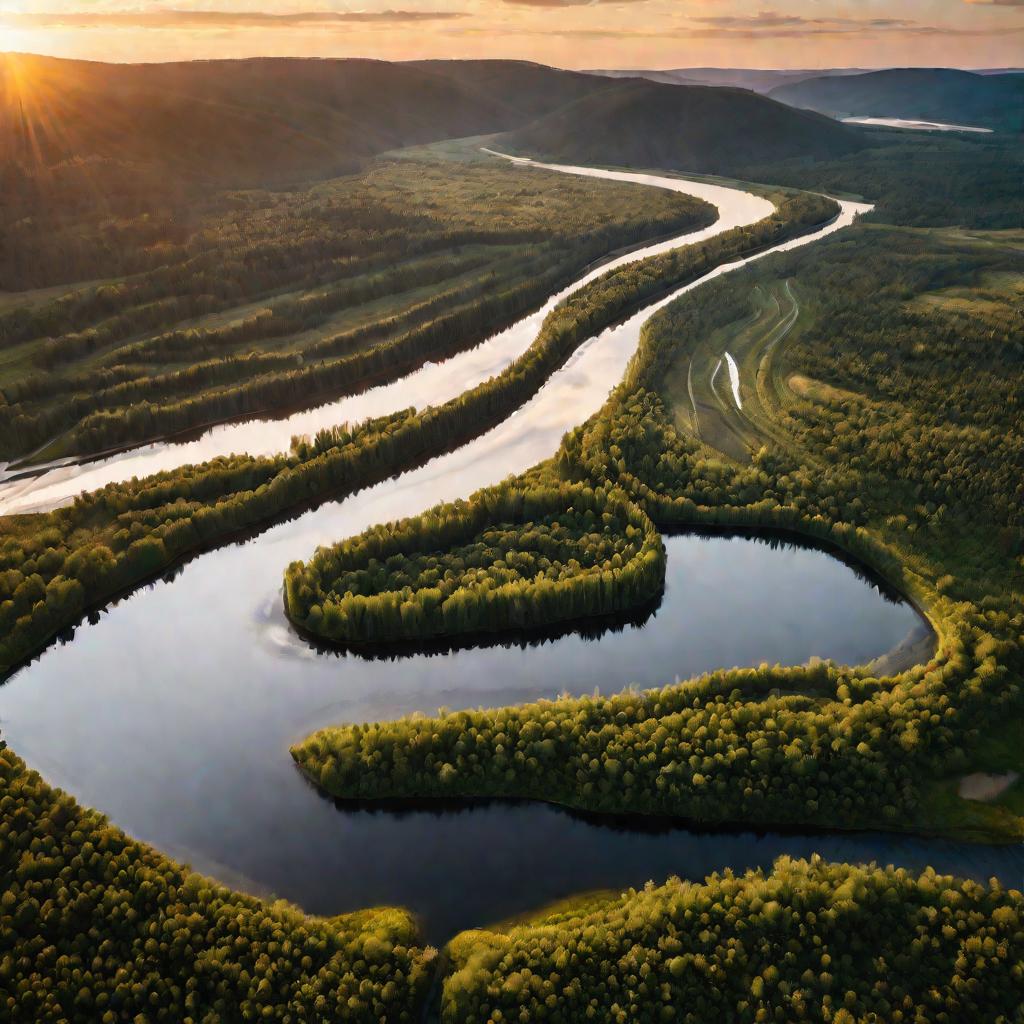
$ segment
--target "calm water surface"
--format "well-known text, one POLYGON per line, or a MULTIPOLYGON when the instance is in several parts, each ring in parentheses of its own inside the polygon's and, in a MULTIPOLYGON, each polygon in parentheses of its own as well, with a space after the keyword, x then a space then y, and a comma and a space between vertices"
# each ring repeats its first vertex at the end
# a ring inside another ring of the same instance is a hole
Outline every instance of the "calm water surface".
MULTIPOLYGON (((476 346, 439 363, 430 363, 398 380, 282 417, 258 418, 212 426, 193 439, 159 441, 83 463, 65 459, 29 477, 0 472, 0 514, 43 510, 65 504, 82 491, 227 454, 272 455, 288 449, 292 435, 313 433, 346 421, 355 422, 412 406, 439 405, 503 370, 532 344, 547 314, 563 299, 611 269, 709 238, 730 229, 755 223, 773 213, 773 204, 758 195, 719 185, 648 174, 539 163, 522 158, 504 157, 515 164, 586 177, 594 177, 693 195, 716 206, 719 215, 714 224, 644 246, 600 264, 551 297, 542 307, 476 346)), ((485 150, 499 160, 503 155, 485 150)))
MULTIPOLYGON (((232 884, 290 898, 311 912, 332 913, 377 903, 402 903, 418 912, 433 940, 588 887, 637 885, 672 874, 697 877, 717 868, 767 864, 781 852, 934 867, 1019 884, 1024 868, 1019 848, 997 850, 876 835, 826 836, 713 832, 585 818, 535 803, 407 810, 340 808, 314 791, 293 767, 287 747, 317 727, 339 722, 387 719, 414 711, 507 704, 555 695, 661 684, 721 666, 802 662, 813 656, 858 663, 884 653, 920 626, 913 612, 822 551, 735 538, 670 537, 665 601, 646 621, 586 638, 574 633, 534 646, 493 646, 383 661, 316 651, 291 631, 282 613, 280 587, 284 566, 322 544, 460 496, 529 467, 554 452, 563 433, 595 412, 626 368, 645 320, 692 284, 588 341, 535 397, 495 430, 421 468, 267 530, 254 540, 216 550, 104 611, 0 687, 0 727, 11 746, 48 777, 134 834, 232 884)), ((837 223, 781 249, 804 244, 849 224, 864 207, 846 203, 837 223)), ((447 389, 462 390, 465 362, 447 362, 447 389)), ((51 478, 57 493, 68 484, 51 478)))
POLYGON ((868 126, 888 127, 922 131, 961 132, 991 134, 993 130, 988 128, 919 120, 913 120, 893 118, 857 116, 842 118, 844 123, 856 124, 868 126))
POLYGON ((661 684, 722 666, 802 662, 815 656, 860 663, 886 651, 922 627, 916 613, 825 552, 790 544, 720 536, 682 535, 668 538, 668 579, 664 600, 645 620, 586 637, 573 633, 534 644, 522 642, 376 661, 350 653, 317 653, 283 623, 276 589, 257 602, 246 601, 245 555, 263 549, 262 539, 213 553, 189 565, 174 582, 161 582, 122 602, 0 689, 1 725, 10 744, 49 778, 142 838, 243 889, 286 896, 313 912, 332 913, 376 903, 398 903, 416 910, 434 939, 587 887, 637 885, 673 874, 697 876, 721 867, 766 864, 781 852, 883 860, 1012 878, 1021 863, 998 852, 893 837, 712 833, 671 825, 590 819, 538 804, 491 804, 453 809, 367 809, 340 807, 317 793, 294 768, 287 746, 318 727, 336 722, 381 720, 416 711, 509 704, 538 698, 661 684), (242 597, 238 605, 217 602, 218 580, 232 581, 242 597))

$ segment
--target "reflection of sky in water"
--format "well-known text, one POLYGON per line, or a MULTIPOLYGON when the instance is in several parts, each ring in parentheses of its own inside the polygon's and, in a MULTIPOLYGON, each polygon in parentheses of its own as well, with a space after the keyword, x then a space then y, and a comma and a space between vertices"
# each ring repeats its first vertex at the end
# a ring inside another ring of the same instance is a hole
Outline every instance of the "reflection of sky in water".
POLYGON ((877 117, 848 117, 841 119, 846 123, 924 131, 957 132, 992 134, 992 129, 987 128, 918 120, 877 117))
POLYGON ((714 225, 638 249, 599 266, 551 298, 542 308, 473 349, 438 364, 430 363, 398 381, 279 419, 260 419, 212 427, 195 440, 182 443, 154 443, 83 465, 59 466, 39 477, 0 485, 0 512, 33 510, 65 502, 83 490, 92 490, 112 481, 124 480, 240 451, 255 455, 271 455, 287 449, 294 434, 310 434, 345 421, 354 422, 409 406, 438 405, 500 372, 532 343, 547 313, 565 297, 610 269, 705 239, 726 230, 756 222, 772 213, 772 205, 758 196, 722 186, 653 175, 541 165, 546 168, 591 177, 607 178, 690 194, 714 204, 720 213, 714 225))
MULTIPOLYGON (((523 470, 554 452, 563 433, 594 412, 624 371, 645 320, 673 295, 586 343, 527 405, 483 437, 410 473, 272 528, 253 541, 221 548, 188 564, 171 583, 158 582, 108 610, 0 688, 0 723, 11 746, 48 777, 135 834, 236 884, 289 897, 312 911, 328 913, 381 902, 405 904, 424 914, 433 938, 588 887, 630 885, 675 873, 696 876, 718 867, 765 863, 782 851, 934 865, 980 875, 1020 873, 1018 853, 876 837, 785 838, 675 831, 654 835, 611 829, 541 805, 478 807, 453 814, 340 811, 303 781, 287 756, 287 745, 326 723, 385 719, 416 710, 511 703, 569 692, 614 691, 631 682, 651 686, 724 665, 804 661, 813 655, 858 662, 882 653, 904 638, 917 621, 908 606, 889 603, 850 570, 822 552, 722 538, 670 538, 667 596, 651 620, 589 641, 573 634, 533 648, 492 647, 382 662, 315 652, 290 631, 281 611, 280 578, 289 561, 373 524, 416 513, 523 470)), ((512 347, 497 354, 488 345, 425 371, 443 390, 412 393, 397 387, 381 410, 434 400, 494 371, 471 359, 506 359, 532 341, 537 318, 526 318, 512 347)), ((293 422, 216 429, 266 431, 273 450, 302 428, 293 422)), ((729 194, 733 223, 758 219, 765 212, 729 194)), ((125 459, 115 473, 155 469, 146 452, 125 459)), ((197 456, 175 446, 157 446, 169 466, 197 456)), ((352 412, 340 402, 322 413, 326 424, 352 412)), ((846 203, 842 219, 816 237, 849 223, 859 207, 846 203)), ((242 440, 217 451, 248 447, 242 440)))
POLYGON ((588 640, 572 634, 531 647, 497 646, 383 660, 315 651, 288 629, 279 611, 280 595, 267 583, 288 555, 281 541, 224 548, 187 566, 172 584, 159 583, 104 614, 98 626, 81 628, 72 644, 55 648, 0 690, 0 712, 6 739, 35 766, 133 833, 236 884, 288 896, 312 911, 331 912, 377 902, 402 902, 425 915, 433 938, 588 886, 637 884, 674 873, 698 876, 714 868, 766 862, 781 851, 864 857, 969 870, 975 858, 982 876, 1004 869, 995 859, 1014 856, 882 837, 792 837, 676 831, 653 835, 612 829, 541 805, 492 805, 443 815, 338 809, 299 777, 287 753, 287 745, 326 723, 388 719, 412 711, 512 703, 569 693, 612 692, 627 684, 654 685, 724 665, 803 661, 814 655, 857 661, 877 655, 902 640, 919 621, 908 605, 891 603, 849 568, 820 551, 724 537, 670 536, 666 598, 648 620, 588 640), (261 555, 262 575, 245 571, 248 555, 261 555))

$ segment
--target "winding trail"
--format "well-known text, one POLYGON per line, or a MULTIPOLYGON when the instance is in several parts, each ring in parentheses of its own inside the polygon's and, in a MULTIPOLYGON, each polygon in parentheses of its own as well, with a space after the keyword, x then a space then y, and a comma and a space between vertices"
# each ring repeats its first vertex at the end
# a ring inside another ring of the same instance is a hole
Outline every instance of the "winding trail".
MULTIPOLYGON (((632 884, 673 873, 699 875, 715 868, 763 863, 784 852, 937 865, 981 877, 1020 871, 1001 854, 894 836, 830 836, 700 832, 676 826, 660 831, 627 831, 537 804, 462 806, 457 810, 357 808, 340 810, 305 783, 288 758, 287 746, 320 726, 341 721, 371 721, 452 706, 493 706, 553 696, 561 689, 592 691, 599 669, 613 689, 637 678, 636 648, 629 648, 629 676, 615 660, 616 639, 591 644, 588 662, 583 640, 497 653, 507 673, 478 652, 377 663, 318 653, 291 630, 283 614, 279 587, 288 562, 372 525, 413 514, 525 470, 554 453, 563 434, 598 410, 627 367, 646 319, 681 295, 750 261, 724 265, 587 341, 535 396, 495 429, 415 470, 272 527, 253 540, 213 550, 105 610, 0 687, 0 720, 10 745, 47 777, 137 836, 239 888, 293 898, 311 912, 328 914, 383 901, 416 905, 426 892, 443 911, 500 917, 492 899, 499 882, 524 907, 553 897, 549 887, 566 884, 551 858, 563 858, 572 880, 632 884), (558 649, 564 661, 554 668, 549 653, 558 649), (466 899, 451 907, 455 884, 466 899)), ((53 470, 17 500, 53 505, 86 487, 235 450, 276 451, 294 433, 413 404, 440 401, 491 375, 530 345, 546 312, 571 291, 609 268, 759 220, 772 209, 766 200, 736 190, 674 178, 544 164, 546 169, 633 182, 700 195, 719 206, 720 220, 710 228, 642 249, 587 274, 537 312, 473 350, 381 389, 288 418, 213 429, 190 445, 153 445, 73 472, 53 470)), ((852 223, 865 206, 843 202, 841 216, 827 227, 767 252, 805 246, 852 223)), ((702 631, 721 640, 709 669, 741 657, 729 629, 717 625, 702 631)), ((723 590, 758 597, 741 565, 723 590)), ((785 613, 784 602, 758 601, 757 625, 778 632, 764 605, 785 613)), ((697 578, 710 549, 698 547, 684 577, 697 578)), ((663 617, 667 643, 679 645, 680 627, 663 617)), ((464 927, 465 920, 433 918, 433 928, 464 927)), ((677 659, 679 672, 703 671, 677 659)))

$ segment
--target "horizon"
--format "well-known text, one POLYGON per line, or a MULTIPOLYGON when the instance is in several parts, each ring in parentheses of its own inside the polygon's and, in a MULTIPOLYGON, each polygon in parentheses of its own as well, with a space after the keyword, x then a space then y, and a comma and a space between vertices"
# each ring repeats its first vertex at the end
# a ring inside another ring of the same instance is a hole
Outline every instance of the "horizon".
POLYGON ((862 65, 837 65, 772 67, 736 64, 732 65, 680 65, 659 67, 621 66, 591 66, 575 68, 551 64, 527 58, 476 58, 472 57, 396 58, 370 57, 356 54, 335 56, 254 54, 236 57, 205 57, 158 59, 122 60, 61 56, 38 51, 14 50, 0 50, 0 57, 33 57, 45 59, 126 66, 140 66, 170 63, 203 63, 256 61, 261 60, 371 61, 383 63, 415 63, 423 61, 452 62, 490 61, 514 63, 527 63, 564 71, 580 73, 596 73, 610 71, 621 73, 679 72, 692 71, 746 71, 760 73, 787 73, 845 71, 869 73, 890 70, 952 70, 970 73, 989 72, 1024 73, 1024 65, 990 65, 886 64, 874 66, 862 65))
POLYGON ((685 68, 724 68, 772 71, 828 70, 837 68, 954 67, 966 70, 1017 69, 1024 30, 1024 0, 789 0, 773 5, 766 0, 413 0, 365 0, 360 4, 331 0, 94 0, 0 0, 0 51, 123 64, 275 57, 401 61, 431 59, 520 59, 570 70, 673 70, 685 68))

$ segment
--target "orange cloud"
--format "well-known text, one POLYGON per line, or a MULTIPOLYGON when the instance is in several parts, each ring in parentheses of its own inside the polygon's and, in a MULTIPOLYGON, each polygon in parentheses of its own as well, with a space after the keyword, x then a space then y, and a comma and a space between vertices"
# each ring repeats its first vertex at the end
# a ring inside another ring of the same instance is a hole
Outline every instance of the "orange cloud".
POLYGON ((345 12, 315 11, 278 14, 256 11, 177 10, 166 9, 155 11, 58 11, 22 13, 0 11, 0 21, 19 28, 171 28, 259 28, 319 26, 451 20, 469 16, 464 11, 417 11, 395 10, 345 12))

